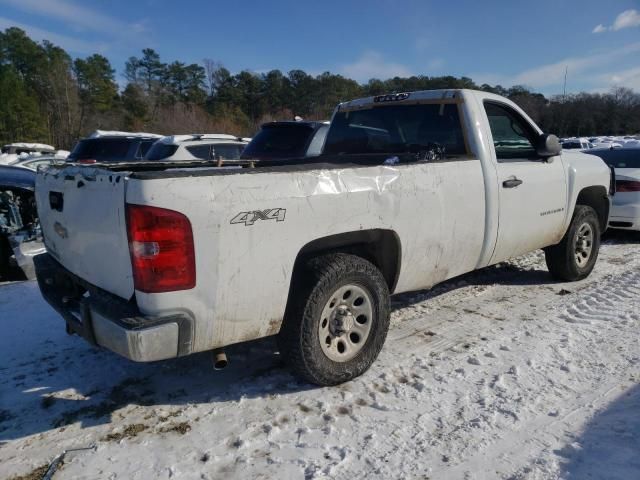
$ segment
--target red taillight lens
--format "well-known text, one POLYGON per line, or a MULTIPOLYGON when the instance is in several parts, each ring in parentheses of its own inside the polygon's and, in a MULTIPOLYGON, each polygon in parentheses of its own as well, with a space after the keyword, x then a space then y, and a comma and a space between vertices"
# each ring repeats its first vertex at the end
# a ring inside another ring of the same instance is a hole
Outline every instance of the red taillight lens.
POLYGON ((616 180, 616 192, 636 192, 640 191, 640 181, 624 180, 616 180))
POLYGON ((93 164, 97 163, 97 160, 93 159, 79 159, 77 162, 77 163, 82 164, 93 164))
POLYGON ((194 287, 196 282, 194 245, 191 225, 187 217, 180 213, 170 210, 155 207, 127 204, 126 211, 129 245, 132 262, 135 289, 148 293, 157 293, 190 289, 194 287))

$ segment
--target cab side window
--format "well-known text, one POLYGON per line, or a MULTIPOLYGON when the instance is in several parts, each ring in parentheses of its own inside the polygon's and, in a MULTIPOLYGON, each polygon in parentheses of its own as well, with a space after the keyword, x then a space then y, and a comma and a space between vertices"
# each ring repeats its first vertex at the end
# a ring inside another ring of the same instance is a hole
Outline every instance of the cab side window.
POLYGON ((535 137, 535 133, 529 123, 514 110, 506 106, 497 103, 485 102, 484 106, 488 119, 498 162, 521 161, 536 160, 538 156, 532 142, 535 137))

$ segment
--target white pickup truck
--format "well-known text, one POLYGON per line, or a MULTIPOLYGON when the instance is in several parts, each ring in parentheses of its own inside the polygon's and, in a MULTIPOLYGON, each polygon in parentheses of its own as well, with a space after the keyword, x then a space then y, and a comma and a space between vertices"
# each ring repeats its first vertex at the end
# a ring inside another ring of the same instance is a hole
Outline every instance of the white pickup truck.
POLYGON ((264 167, 259 162, 237 163, 235 168, 167 163, 53 167, 38 173, 36 195, 47 251, 36 262, 39 283, 46 300, 65 317, 68 331, 135 361, 157 361, 277 334, 281 351, 294 370, 308 381, 325 386, 344 382, 365 372, 380 352, 389 326, 389 294, 428 288, 447 279, 544 247, 549 270, 554 277, 568 281, 586 278, 596 263, 601 233, 607 226, 612 191, 611 170, 596 156, 562 151, 556 136, 544 134, 518 106, 503 97, 470 90, 436 90, 377 96, 343 103, 336 108, 321 156, 264 167))

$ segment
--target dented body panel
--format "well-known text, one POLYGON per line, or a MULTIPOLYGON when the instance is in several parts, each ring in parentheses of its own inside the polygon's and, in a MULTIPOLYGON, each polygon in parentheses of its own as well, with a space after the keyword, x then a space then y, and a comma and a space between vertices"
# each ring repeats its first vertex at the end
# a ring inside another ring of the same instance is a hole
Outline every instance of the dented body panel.
MULTIPOLYGON (((135 304, 142 315, 156 318, 177 315, 194 319, 189 352, 203 351, 278 333, 289 297, 295 262, 307 245, 325 237, 364 231, 391 231, 399 244, 397 277, 391 286, 394 293, 427 288, 445 280, 525 252, 557 243, 566 231, 581 187, 598 185, 608 189, 610 179, 607 167, 592 161, 593 157, 570 159, 555 157, 552 162, 497 163, 490 127, 481 102, 496 98, 518 111, 538 130, 519 108, 504 98, 465 89, 414 93, 398 102, 455 104, 459 110, 467 154, 445 160, 369 165, 308 165, 304 168, 210 170, 191 173, 183 170, 155 175, 82 168, 52 169, 39 175, 37 196, 46 242, 59 264, 87 282, 135 304), (196 285, 192 290, 158 293, 134 291, 124 215, 125 203, 161 207, 186 214, 192 226, 196 261, 196 285), (52 211, 49 198, 51 190, 64 192, 64 213, 52 211), (504 191, 503 182, 515 175, 526 179, 522 188, 504 191), (68 238, 62 238, 55 223, 68 230, 68 238), (77 188, 84 175, 95 179, 77 188)), ((337 111, 354 111, 376 102, 371 98, 341 104, 337 111)))
POLYGON ((396 233, 402 246, 401 266, 396 292, 423 288, 475 268, 479 258, 484 234, 484 195, 480 162, 467 160, 448 164, 413 164, 394 167, 384 166, 269 174, 267 183, 264 175, 237 175, 189 178, 190 189, 181 188, 184 180, 129 180, 127 188, 127 202, 152 205, 184 212, 191 210, 195 198, 200 199, 201 208, 189 213, 195 239, 197 284, 193 291, 156 294, 136 293, 136 301, 143 312, 159 312, 179 304, 198 318, 195 337, 195 350, 203 350, 277 333, 286 306, 295 260, 303 247, 316 239, 342 233, 375 229, 390 230, 396 233), (261 219, 249 224, 231 222, 241 212, 262 211, 266 208, 286 210, 285 219, 261 219))

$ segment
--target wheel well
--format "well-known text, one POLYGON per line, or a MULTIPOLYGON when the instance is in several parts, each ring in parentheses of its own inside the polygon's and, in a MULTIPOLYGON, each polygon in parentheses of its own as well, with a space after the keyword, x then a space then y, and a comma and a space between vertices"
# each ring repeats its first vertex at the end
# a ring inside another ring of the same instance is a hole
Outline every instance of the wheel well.
POLYGON ((373 263, 381 272, 387 283, 390 293, 394 290, 398 277, 400 268, 401 250, 399 238, 393 230, 371 229, 337 234, 317 239, 305 245, 298 254, 294 266, 292 281, 293 283, 297 273, 308 259, 321 253, 336 252, 348 253, 359 256, 373 263))
POLYGON ((584 205, 592 207, 597 213, 602 233, 607 229, 607 222, 609 214, 609 210, 610 206, 606 189, 602 186, 590 186, 581 190, 576 201, 576 205, 584 205))

